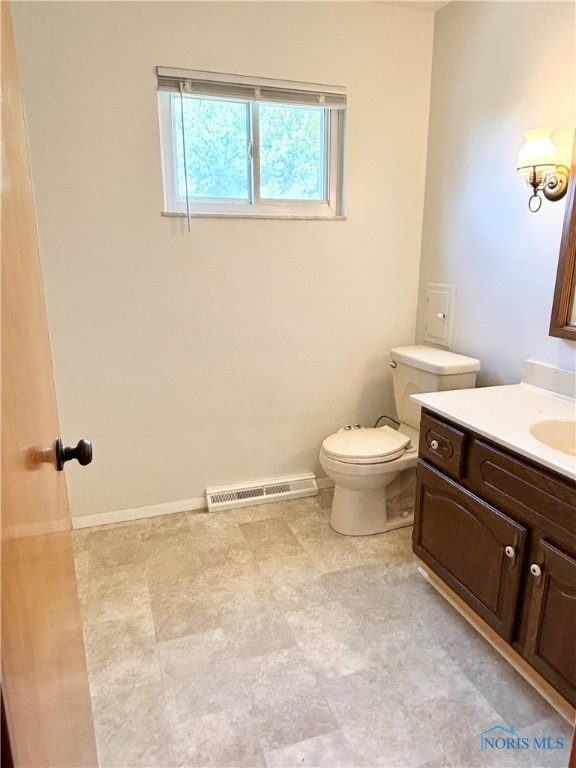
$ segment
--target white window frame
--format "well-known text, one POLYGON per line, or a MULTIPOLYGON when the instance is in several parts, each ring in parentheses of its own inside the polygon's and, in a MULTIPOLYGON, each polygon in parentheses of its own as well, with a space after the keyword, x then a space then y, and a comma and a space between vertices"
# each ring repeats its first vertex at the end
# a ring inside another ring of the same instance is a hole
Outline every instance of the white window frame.
POLYGON ((344 173, 345 88, 298 83, 185 70, 169 69, 158 67, 159 83, 158 97, 164 194, 164 216, 195 216, 319 219, 341 220, 345 218, 343 189, 344 173), (247 152, 249 199, 201 199, 193 197, 186 198, 176 194, 176 167, 175 156, 176 128, 172 113, 174 102, 189 96, 234 101, 247 104, 248 142, 247 152), (262 198, 260 193, 259 120, 260 103, 272 103, 285 106, 305 106, 323 110, 324 118, 324 172, 325 200, 294 200, 262 198))

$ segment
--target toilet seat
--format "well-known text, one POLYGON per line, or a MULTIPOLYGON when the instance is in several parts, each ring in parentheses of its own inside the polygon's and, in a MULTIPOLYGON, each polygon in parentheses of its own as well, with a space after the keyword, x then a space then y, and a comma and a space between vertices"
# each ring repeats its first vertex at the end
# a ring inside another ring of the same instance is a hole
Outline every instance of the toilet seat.
POLYGON ((326 438, 322 444, 322 451, 327 457, 343 463, 352 464, 373 464, 389 462, 401 457, 410 443, 409 437, 387 426, 377 428, 363 428, 348 430, 342 430, 326 438))

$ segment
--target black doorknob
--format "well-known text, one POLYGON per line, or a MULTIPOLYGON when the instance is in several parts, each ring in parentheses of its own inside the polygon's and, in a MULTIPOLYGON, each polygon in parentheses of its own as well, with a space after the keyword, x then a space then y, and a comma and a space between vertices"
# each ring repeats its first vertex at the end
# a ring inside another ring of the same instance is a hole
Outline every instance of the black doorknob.
POLYGON ((75 447, 65 446, 63 444, 61 438, 57 438, 55 445, 57 466, 58 471, 62 471, 64 467, 64 462, 75 459, 83 466, 91 463, 93 455, 91 442, 86 439, 80 439, 75 447))

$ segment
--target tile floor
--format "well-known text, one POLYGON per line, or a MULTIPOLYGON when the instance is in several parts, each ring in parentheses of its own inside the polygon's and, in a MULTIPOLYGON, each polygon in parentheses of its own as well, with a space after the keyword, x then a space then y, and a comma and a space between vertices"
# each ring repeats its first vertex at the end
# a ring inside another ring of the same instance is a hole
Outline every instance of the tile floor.
POLYGON ((332 493, 323 490, 319 496, 216 513, 185 513, 74 532, 74 543, 98 749, 102 768, 185 766, 246 766, 389 767, 567 766, 571 729, 416 572, 417 562, 411 551, 411 528, 370 537, 352 538, 338 535, 327 525, 332 493), (565 738, 564 751, 481 751, 477 734, 497 724, 514 727, 518 736, 565 738))

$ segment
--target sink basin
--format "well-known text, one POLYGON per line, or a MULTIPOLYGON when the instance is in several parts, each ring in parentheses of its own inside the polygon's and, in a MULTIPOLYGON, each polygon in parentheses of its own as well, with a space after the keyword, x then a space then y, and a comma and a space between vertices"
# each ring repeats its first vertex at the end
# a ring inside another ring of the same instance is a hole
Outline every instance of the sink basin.
POLYGON ((534 423, 529 429, 530 434, 544 444, 554 449, 570 455, 576 455, 576 420, 545 420, 534 423))

